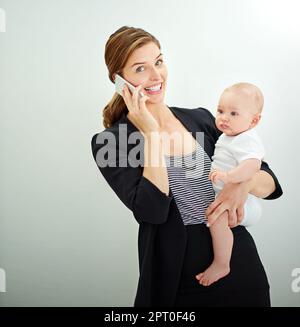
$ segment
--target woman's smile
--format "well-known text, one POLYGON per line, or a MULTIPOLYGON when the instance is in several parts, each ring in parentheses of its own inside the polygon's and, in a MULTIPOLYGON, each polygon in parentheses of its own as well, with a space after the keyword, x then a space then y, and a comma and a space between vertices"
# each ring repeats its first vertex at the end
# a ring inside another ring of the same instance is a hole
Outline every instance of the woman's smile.
POLYGON ((160 83, 149 87, 145 87, 144 89, 146 93, 146 94, 150 95, 154 95, 159 94, 162 92, 162 83, 160 83))

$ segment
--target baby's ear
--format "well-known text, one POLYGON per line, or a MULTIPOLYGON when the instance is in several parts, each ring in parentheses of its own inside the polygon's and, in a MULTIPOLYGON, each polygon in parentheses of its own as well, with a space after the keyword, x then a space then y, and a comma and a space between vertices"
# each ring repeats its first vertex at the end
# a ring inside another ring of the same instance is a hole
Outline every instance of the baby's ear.
POLYGON ((257 125, 261 118, 261 116, 258 112, 257 114, 255 114, 253 118, 251 123, 251 127, 255 127, 257 125))

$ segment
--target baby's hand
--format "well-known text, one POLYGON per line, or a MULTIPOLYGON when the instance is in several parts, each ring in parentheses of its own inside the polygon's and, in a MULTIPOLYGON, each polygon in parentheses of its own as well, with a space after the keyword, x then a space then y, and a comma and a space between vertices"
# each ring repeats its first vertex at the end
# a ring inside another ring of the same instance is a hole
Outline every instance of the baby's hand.
POLYGON ((209 175, 209 179, 215 184, 220 180, 225 184, 229 182, 229 178, 227 172, 220 171, 214 170, 212 171, 211 171, 209 175))

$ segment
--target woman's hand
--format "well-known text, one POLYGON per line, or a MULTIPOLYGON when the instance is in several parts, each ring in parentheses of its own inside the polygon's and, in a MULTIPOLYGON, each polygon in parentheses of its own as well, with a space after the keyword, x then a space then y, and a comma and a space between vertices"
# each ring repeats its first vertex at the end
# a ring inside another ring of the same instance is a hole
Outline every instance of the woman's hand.
POLYGON ((123 89, 123 96, 124 100, 129 112, 127 116, 132 123, 137 127, 142 134, 146 135, 150 133, 155 131, 159 131, 159 126, 157 122, 153 116, 149 111, 146 106, 146 102, 150 97, 146 96, 139 97, 139 92, 141 88, 141 85, 136 88, 132 95, 131 94, 128 87, 125 85, 123 89))
POLYGON ((248 180, 247 182, 237 183, 231 183, 225 184, 223 188, 213 203, 208 207, 206 211, 206 215, 208 222, 208 226, 211 226, 220 216, 223 212, 228 211, 228 222, 230 227, 235 227, 240 224, 243 219, 244 215, 244 204, 247 198, 249 190, 250 184, 248 180))

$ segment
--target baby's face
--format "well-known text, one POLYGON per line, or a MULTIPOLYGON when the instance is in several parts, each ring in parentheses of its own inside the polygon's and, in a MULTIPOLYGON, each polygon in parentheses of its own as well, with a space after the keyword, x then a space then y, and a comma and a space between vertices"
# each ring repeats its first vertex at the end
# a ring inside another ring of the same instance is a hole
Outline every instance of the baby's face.
POLYGON ((239 134, 257 125, 260 118, 260 115, 257 109, 254 105, 252 101, 247 97, 231 91, 228 91, 223 93, 220 99, 217 112, 216 119, 216 124, 218 129, 224 133, 229 136, 234 136, 239 134))

